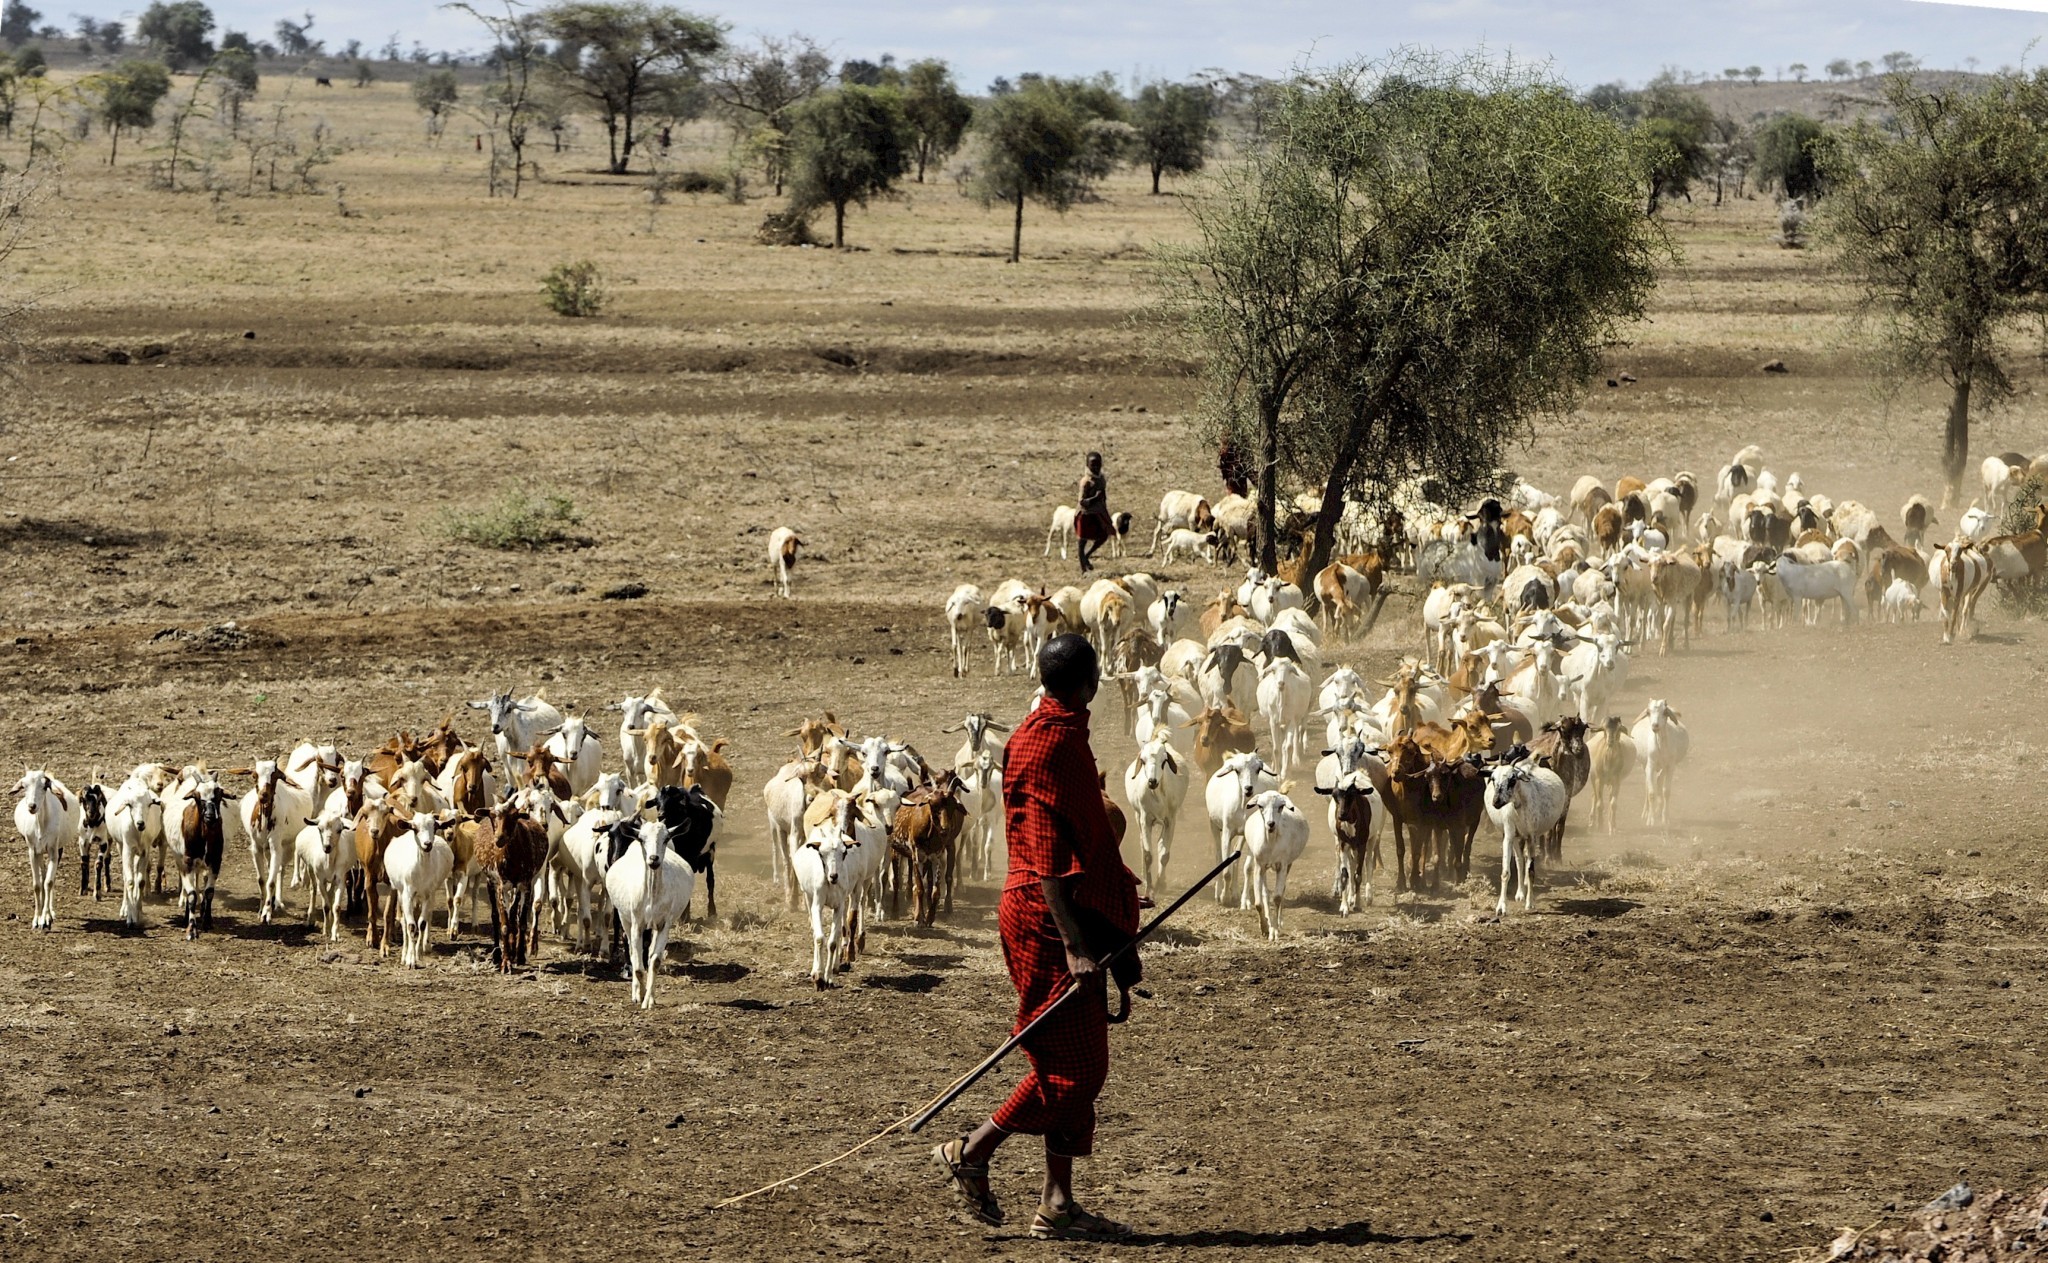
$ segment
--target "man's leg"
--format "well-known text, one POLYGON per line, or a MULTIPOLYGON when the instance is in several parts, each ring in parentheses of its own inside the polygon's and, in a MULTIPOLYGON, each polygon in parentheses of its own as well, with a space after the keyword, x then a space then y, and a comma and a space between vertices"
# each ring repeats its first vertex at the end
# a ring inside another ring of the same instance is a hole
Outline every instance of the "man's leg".
POLYGON ((962 1161, 979 1165, 986 1165, 997 1149, 1011 1133, 996 1124, 992 1119, 988 1119, 968 1134, 962 1154, 962 1161))
POLYGON ((1062 1212, 1073 1204, 1073 1158, 1055 1152, 1052 1141, 1048 1138, 1046 1149, 1046 1176, 1042 1191, 1041 1202, 1042 1207, 1053 1212, 1062 1212))

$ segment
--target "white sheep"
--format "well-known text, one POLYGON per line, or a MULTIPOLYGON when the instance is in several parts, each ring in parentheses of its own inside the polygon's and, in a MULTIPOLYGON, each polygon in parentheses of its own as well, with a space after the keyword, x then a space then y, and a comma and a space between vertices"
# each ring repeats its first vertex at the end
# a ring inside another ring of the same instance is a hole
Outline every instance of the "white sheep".
POLYGON ((1269 940, 1276 941, 1280 938, 1281 909, 1291 866, 1305 853, 1309 836, 1308 818, 1279 787, 1249 797, 1244 833, 1252 901, 1259 912, 1262 927, 1269 940))
POLYGON ((1485 792, 1485 808, 1490 819, 1503 831, 1502 872, 1495 916, 1505 916, 1511 886, 1517 887, 1526 912, 1533 902, 1533 865, 1544 839, 1557 828, 1571 797, 1561 778, 1551 770, 1525 763, 1499 765, 1491 772, 1485 792))
POLYGON ((1161 561, 1167 565, 1184 558, 1198 559, 1213 565, 1217 559, 1220 539, 1216 530, 1198 531, 1187 528, 1174 528, 1167 538, 1161 561))
POLYGON ((1152 555, 1158 551, 1162 535, 1180 529, 1187 529, 1194 533, 1207 532, 1216 524, 1214 514, 1207 500, 1196 493, 1170 489, 1163 495, 1155 521, 1155 530, 1147 555, 1152 555))
POLYGON ((1652 699, 1631 729, 1631 738, 1644 765, 1646 790, 1643 818, 1645 824, 1668 824, 1671 787, 1675 769, 1685 760, 1689 747, 1689 735, 1676 711, 1663 699, 1652 699))

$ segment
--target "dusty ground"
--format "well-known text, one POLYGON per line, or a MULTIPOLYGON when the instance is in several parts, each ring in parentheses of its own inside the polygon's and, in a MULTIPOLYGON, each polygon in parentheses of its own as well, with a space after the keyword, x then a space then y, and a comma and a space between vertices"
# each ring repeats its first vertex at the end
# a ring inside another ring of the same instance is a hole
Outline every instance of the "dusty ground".
MULTIPOLYGON (((820 711, 942 751, 939 729, 973 707, 1015 717, 1028 691, 1016 679, 952 681, 937 609, 954 582, 1067 576, 1040 556, 1044 520, 1090 445, 1108 453, 1116 501, 1145 515, 1162 489, 1214 480, 1182 421, 1186 380, 1128 321, 1142 298, 1142 243, 1180 231, 1174 203, 1119 182, 1105 202, 1027 222, 1025 266, 996 262, 1005 226, 940 186, 853 220, 854 254, 748 246, 764 204, 680 203, 650 211, 633 186, 545 186, 519 205, 484 202, 469 157, 420 145, 396 84, 321 103, 360 144, 323 174, 348 182, 352 219, 321 198, 168 197, 77 152, 23 281, 48 293, 0 440, 1 762, 45 764, 68 780, 153 757, 239 762, 322 732, 357 750, 499 686, 536 686, 586 709, 657 683, 733 741, 738 772, 720 923, 684 932, 651 1014, 629 1012, 623 986, 552 942, 534 975, 499 979, 466 933, 418 973, 252 921, 247 861, 230 858, 219 932, 188 945, 156 901, 140 938, 67 889, 53 934, 29 933, 24 865, 0 866, 1 1256, 234 1257, 603 1257, 650 1237, 671 1256, 946 1258, 1046 1250, 960 1222, 912 1140, 891 1140, 791 1191, 712 1216, 704 1206, 845 1148, 921 1101, 1004 1034, 1011 1001, 993 945, 992 885, 973 885, 937 930, 884 925, 842 989, 810 990, 806 930, 768 891, 757 795, 797 717, 820 711), (439 524, 517 482, 573 496, 587 548, 511 555, 448 542, 439 524), (536 276, 573 250, 624 279, 612 315, 564 323, 540 309, 536 276), (792 605, 769 600, 765 535, 786 522, 811 540, 792 605), (234 650, 155 636, 232 620, 251 634, 234 650), (638 602, 597 597, 629 580, 651 590, 638 602)), ((1626 699, 1671 698, 1695 733, 1673 829, 1571 837, 1532 914, 1489 925, 1498 848, 1482 838, 1469 884, 1336 918, 1323 829, 1293 880, 1283 943, 1257 941, 1250 915, 1199 901, 1150 962, 1156 999, 1120 1033, 1090 1195, 1174 1247, 1274 1257, 1360 1246, 1383 1258, 1778 1258, 1922 1201, 1966 1171, 1978 1186, 2035 1187, 2040 1175, 2044 900, 2035 865, 2040 716, 2039 630, 1987 607, 1987 636, 1943 651, 1933 625, 1706 637, 1686 655, 1637 660, 1626 699)), ((1535 436, 1523 470, 1538 481, 1712 468, 1755 440, 1779 472, 1894 515, 1907 492, 1932 489, 1933 429, 1925 400, 1875 401, 1810 258, 1769 247, 1770 208, 1752 203, 1675 220, 1685 250, 1636 346, 1613 360, 1642 378, 1535 436)), ((1338 655, 1376 674, 1417 639, 1412 596, 1399 596, 1371 637, 1338 655)), ((2038 451, 2046 427, 2030 395, 1979 442, 2038 451)), ((1022 1145, 999 1169, 1000 1193, 1022 1219, 1034 1194, 1022 1145)), ((1207 866, 1197 807, 1174 852, 1177 881, 1207 866)), ((1103 762, 1128 758, 1114 702, 1098 711, 1103 762)), ((1229 577, 1183 566, 1162 573, 1204 595, 1229 577)), ((962 1126, 997 1098, 992 1082, 948 1120, 962 1126)))

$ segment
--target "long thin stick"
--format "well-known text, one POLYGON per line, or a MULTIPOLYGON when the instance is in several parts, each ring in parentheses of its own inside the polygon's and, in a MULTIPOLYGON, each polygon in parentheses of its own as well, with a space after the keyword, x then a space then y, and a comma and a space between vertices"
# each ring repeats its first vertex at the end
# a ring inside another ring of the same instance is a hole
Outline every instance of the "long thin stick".
MULTIPOLYGON (((917 1131, 988 1072, 1052 1012, 1081 989, 1076 983, 990 1056, 956 1080, 923 1107, 892 1122, 872 1136, 844 1152, 790 1176, 714 1204, 710 1209, 718 1211, 786 1186, 855 1155, 899 1130, 917 1131)), ((1241 850, 1223 861, 1145 925, 1130 941, 1097 964, 1103 969, 1152 935, 1160 925, 1241 857, 1241 850)))
MULTIPOLYGON (((917 1116, 907 1129, 911 1134, 918 1131, 969 1087, 989 1072, 1036 1028, 1083 988, 1076 982, 992 1053, 960 1082, 946 1092, 917 1116)), ((1121 947, 1097 963, 1106 972, 1111 963, 1134 950, 1164 922, 1211 882, 1239 860, 1242 851, 1233 854, 1192 885, 1121 947)))

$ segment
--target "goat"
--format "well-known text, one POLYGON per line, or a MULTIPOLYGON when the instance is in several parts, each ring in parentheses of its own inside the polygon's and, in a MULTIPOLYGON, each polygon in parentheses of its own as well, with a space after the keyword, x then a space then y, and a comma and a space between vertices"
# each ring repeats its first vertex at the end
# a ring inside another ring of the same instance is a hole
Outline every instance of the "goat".
POLYGON ((1668 824, 1670 796, 1675 770, 1684 760, 1689 748, 1689 734, 1682 724, 1680 715, 1663 699, 1652 699, 1631 728, 1633 743, 1644 764, 1646 791, 1643 819, 1645 824, 1668 824))
POLYGON ((228 794, 211 775, 191 786, 183 800, 178 833, 181 872, 180 893, 188 940, 196 939, 202 929, 211 929, 213 896, 223 857, 225 838, 223 805, 228 794))
POLYGON ((1562 818, 1570 797, 1562 780, 1550 769, 1515 762, 1498 765, 1489 776, 1486 813, 1503 832, 1502 873, 1495 917, 1505 917, 1510 889, 1518 888, 1525 912, 1533 903, 1533 870, 1537 851, 1562 818))
POLYGON ((589 729, 587 721, 579 716, 567 716, 557 731, 546 740, 544 748, 565 771, 568 791, 557 795, 564 798, 579 796, 594 784, 601 770, 601 742, 589 729))
POLYGON ((13 811, 16 828, 28 845, 31 878, 32 913, 31 928, 48 931, 53 927, 57 869, 66 846, 77 842, 82 825, 82 810, 79 798, 44 770, 27 770, 14 787, 23 795, 13 811))
POLYGON ((804 545, 804 541, 789 527, 777 527, 771 534, 769 542, 769 555, 774 571, 775 595, 787 599, 791 597, 791 575, 797 560, 798 549, 804 545))
MULTIPOLYGON (((656 815, 666 830, 666 846, 694 872, 702 874, 707 893, 706 918, 716 919, 715 886, 715 847, 723 813, 713 797, 700 784, 681 788, 666 788, 660 791, 653 804, 656 815)), ((685 897, 682 907, 683 914, 688 912, 690 899, 685 897)))
POLYGON ((799 891, 788 860, 792 849, 804 840, 803 816, 811 794, 825 786, 828 777, 824 764, 816 753, 811 753, 783 765, 764 787, 762 793, 768 821, 772 884, 782 888, 791 908, 797 906, 799 891))
POLYGON ((1341 774, 1336 784, 1328 787, 1317 785, 1314 792, 1330 797, 1329 812, 1330 826, 1337 852, 1338 913, 1346 917, 1359 907, 1371 905, 1371 875, 1378 866, 1379 856, 1374 836, 1371 799, 1373 788, 1365 771, 1352 771, 1341 774))
POLYGON ((849 904, 857 904, 856 894, 845 879, 847 847, 838 822, 830 821, 813 826, 801 844, 792 850, 790 863, 798 885, 809 908, 813 940, 810 976, 816 989, 829 988, 833 975, 838 969, 845 944, 849 904))
POLYGON ((294 839, 295 868, 306 873, 308 886, 307 922, 330 942, 339 939, 346 876, 351 866, 352 850, 342 844, 342 836, 349 826, 345 818, 336 814, 324 814, 316 818, 301 818, 302 824, 294 839))
POLYGON ((1056 542, 1063 561, 1068 559, 1068 542, 1075 537, 1076 508, 1069 505, 1059 505, 1053 511, 1047 535, 1045 548, 1042 556, 1050 558, 1056 542))
POLYGON ((380 916, 377 887, 390 884, 385 862, 391 843, 411 829, 411 815, 399 811, 391 799, 387 797, 368 800, 356 818, 354 841, 357 865, 362 870, 367 905, 366 946, 388 955, 396 901, 385 904, 380 916))
POLYGON ((515 752, 529 751, 545 737, 560 729, 564 718, 561 712, 538 694, 523 698, 514 698, 510 691, 494 693, 487 699, 468 701, 469 708, 489 713, 507 785, 523 784, 523 769, 514 767, 515 752))
MULTIPOLYGON (((1205 801, 1218 862, 1227 858, 1242 845, 1251 800, 1259 793, 1279 787, 1279 783, 1254 752, 1230 756, 1209 780, 1205 789, 1205 801)), ((1235 872, 1229 872, 1215 884, 1215 898, 1220 903, 1228 903, 1235 872)), ((1248 883, 1238 891, 1240 900, 1248 904, 1250 889, 1248 883)))
POLYGON ((268 924, 283 904, 283 874, 288 838, 296 840, 299 823, 312 819, 321 804, 312 791, 291 780, 276 761, 260 760, 251 768, 230 769, 230 775, 253 775, 256 784, 239 801, 239 820, 250 843, 252 862, 257 879, 259 923, 268 924))
POLYGON ((989 606, 980 588, 970 583, 962 583, 956 587, 945 603, 945 615, 950 631, 953 660, 952 674, 956 678, 964 678, 967 674, 968 656, 968 639, 972 634, 973 628, 985 622, 989 606))
POLYGON ((612 832, 615 849, 621 832, 631 829, 633 845, 613 858, 603 874, 606 893, 618 916, 626 947, 631 1003, 644 1010, 653 1007, 653 987, 673 924, 690 904, 695 878, 691 866, 667 845, 667 830, 659 823, 643 820, 622 822, 612 832))
POLYGON ((1287 658, 1275 656, 1261 669, 1257 689, 1259 708, 1269 727, 1280 775, 1287 776, 1293 771, 1306 740, 1305 724, 1311 705, 1312 691, 1309 677, 1299 664, 1287 658))
POLYGON ((1609 715, 1601 728, 1592 731, 1586 741, 1590 788, 1593 795, 1594 821, 1604 823, 1605 831, 1610 835, 1614 832, 1616 811, 1620 787, 1633 767, 1636 757, 1635 743, 1618 715, 1609 715))
POLYGON ((891 850, 909 857, 908 882, 913 894, 913 916, 918 926, 931 927, 940 913, 940 897, 943 890, 944 912, 951 915, 959 838, 967 813, 960 800, 961 784, 956 774, 946 773, 933 782, 922 785, 905 796, 895 814, 891 829, 891 850))
POLYGON ((1141 852, 1141 871, 1147 890, 1154 890, 1165 879, 1177 816, 1186 793, 1189 777, 1184 753, 1176 750, 1161 730, 1139 748, 1137 755, 1124 772, 1125 795, 1136 816, 1141 852))
POLYGON ((1163 495, 1155 520, 1155 530, 1147 555, 1157 554, 1162 536, 1176 529, 1187 529, 1194 532, 1208 532, 1217 525, 1214 511, 1206 499, 1194 493, 1184 491, 1170 490, 1163 495))
POLYGON ((142 902, 151 851, 156 851, 160 864, 163 847, 163 807, 146 775, 134 773, 117 788, 108 806, 109 830, 122 858, 122 890, 121 917, 130 929, 142 929, 142 902))
POLYGON ((620 736, 621 759, 627 786, 636 787, 644 781, 646 761, 645 731, 657 718, 672 723, 677 717, 661 697, 661 691, 658 687, 646 696, 629 696, 606 709, 621 711, 620 736))
POLYGON ((96 903, 111 886, 111 840, 106 813, 108 796, 95 771, 93 781, 78 792, 81 820, 79 839, 80 889, 81 898, 89 892, 96 903))
POLYGON ((1915 494, 1907 500, 1901 510, 1901 517, 1903 528, 1903 541, 1906 547, 1916 549, 1920 547, 1929 528, 1939 525, 1932 505, 1924 495, 1915 494))
POLYGON ((1943 620, 1942 644, 1949 645, 1959 636, 1967 640, 1972 636, 1975 606, 1994 574, 1989 559, 1969 542, 1960 539, 1951 543, 1939 554, 1941 605, 1943 620))
POLYGON ((473 843, 473 857, 490 886, 494 951, 501 973, 526 965, 532 953, 538 950, 538 921, 536 913, 536 883, 545 868, 551 844, 549 828, 515 803, 500 803, 478 821, 473 843))
POLYGON ((1248 814, 1244 830, 1247 866, 1252 901, 1258 910, 1263 931, 1270 941, 1279 941, 1282 906, 1290 868, 1306 850, 1309 836, 1309 821, 1281 787, 1250 795, 1245 804, 1248 814))
POLYGON ((407 968, 421 968, 430 937, 430 913, 434 892, 445 888, 451 877, 455 857, 447 839, 440 837, 440 830, 452 823, 453 817, 418 811, 412 818, 409 829, 391 841, 384 856, 384 867, 394 892, 401 936, 401 964, 407 968))

